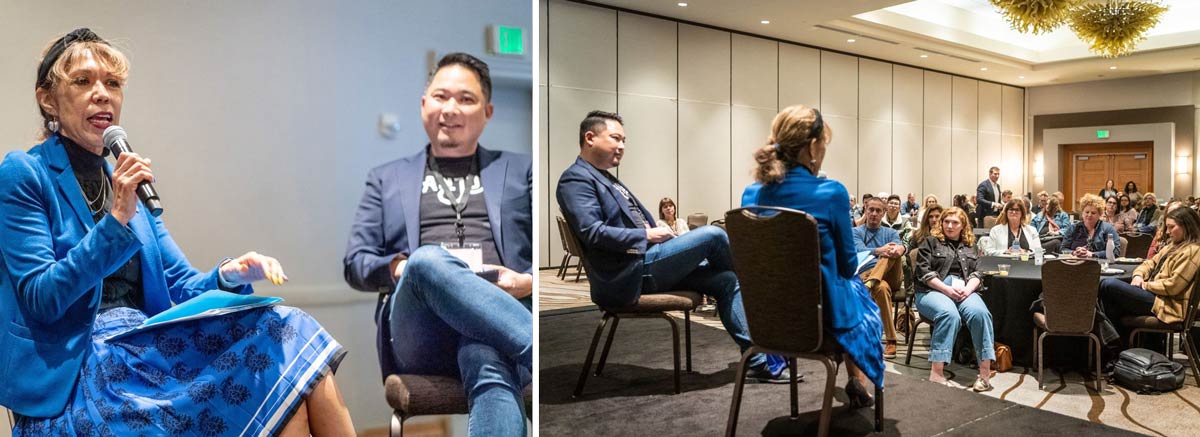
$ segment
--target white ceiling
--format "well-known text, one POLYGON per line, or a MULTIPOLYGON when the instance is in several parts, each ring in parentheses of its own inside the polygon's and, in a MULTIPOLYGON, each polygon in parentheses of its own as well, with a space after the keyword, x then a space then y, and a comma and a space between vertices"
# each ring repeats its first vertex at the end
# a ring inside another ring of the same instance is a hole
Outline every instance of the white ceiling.
POLYGON ((638 0, 593 0, 597 3, 786 40, 879 59, 1020 86, 1057 84, 1200 70, 1200 3, 1196 0, 1158 0, 1170 8, 1132 54, 1110 60, 1093 54, 1066 26, 1045 35, 1022 34, 1011 29, 1002 15, 985 0, 638 0), (686 1, 687 7, 677 6, 680 1, 686 1))

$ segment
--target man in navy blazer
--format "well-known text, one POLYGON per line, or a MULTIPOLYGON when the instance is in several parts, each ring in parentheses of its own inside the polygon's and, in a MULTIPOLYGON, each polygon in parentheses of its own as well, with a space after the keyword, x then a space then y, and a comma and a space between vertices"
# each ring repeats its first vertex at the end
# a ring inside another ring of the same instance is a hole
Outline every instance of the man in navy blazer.
POLYGON ((387 163, 370 171, 344 256, 344 275, 348 284, 361 291, 382 291, 376 314, 379 359, 384 376, 399 373, 453 376, 461 379, 470 403, 470 435, 526 435, 523 389, 531 380, 532 356, 532 226, 531 197, 532 163, 528 155, 488 150, 477 143, 493 111, 488 65, 471 55, 456 53, 441 58, 421 101, 423 124, 431 142, 417 154, 387 163))
POLYGON ((998 184, 998 180, 1000 172, 999 167, 994 166, 989 169, 989 178, 981 181, 977 188, 977 199, 976 228, 981 230, 984 226, 984 218, 987 216, 997 216, 1003 205, 1001 202, 1001 190, 998 184))
MULTIPOLYGON (((717 299, 718 313, 726 329, 743 351, 751 345, 737 279, 733 271, 728 239, 723 229, 713 226, 703 226, 678 237, 667 227, 656 227, 653 214, 608 170, 618 166, 623 156, 625 138, 622 120, 618 114, 592 110, 580 124, 580 155, 574 163, 563 172, 557 185, 557 200, 571 231, 577 236, 583 247, 583 259, 590 285, 592 300, 602 307, 618 307, 636 304, 641 294, 661 293, 676 289, 694 290, 717 299)), ((765 355, 760 354, 751 360, 750 378, 762 380, 778 378, 768 368, 765 355)))

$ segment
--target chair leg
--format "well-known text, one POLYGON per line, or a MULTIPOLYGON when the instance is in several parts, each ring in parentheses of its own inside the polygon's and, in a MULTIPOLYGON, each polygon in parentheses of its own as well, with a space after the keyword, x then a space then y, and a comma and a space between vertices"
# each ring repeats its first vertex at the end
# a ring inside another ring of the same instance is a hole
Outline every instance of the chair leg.
POLYGON ((569 259, 571 255, 568 253, 563 255, 562 261, 558 270, 559 270, 557 276, 565 281, 565 276, 569 263, 569 259))
POLYGON ((915 333, 916 329, 922 323, 918 320, 916 323, 912 324, 907 335, 907 353, 905 361, 906 366, 910 365, 914 347, 915 339, 915 333))
POLYGON ((612 320, 612 325, 608 333, 607 338, 594 374, 596 376, 600 376, 607 360, 607 359, 619 322, 621 316, 614 314, 612 320))
POLYGON ((1169 332, 1166 335, 1166 351, 1167 351, 1166 355, 1169 360, 1173 357, 1173 341, 1174 337, 1173 333, 1169 332))
MULTIPOLYGON (((577 265, 575 282, 579 282, 581 274, 583 267, 582 257, 580 261, 577 265)), ((564 280, 565 282, 565 277, 564 280)))
MULTIPOLYGON (((1187 355, 1198 387, 1200 387, 1200 356, 1197 355, 1197 351, 1193 343, 1193 339, 1191 333, 1183 333, 1181 336, 1182 348, 1184 348, 1187 355)), ((1186 327, 1185 329, 1190 329, 1190 327, 1186 327)))
POLYGON ((678 326, 674 319, 665 313, 661 313, 661 317, 665 319, 670 323, 672 330, 672 337, 674 372, 674 380, 675 394, 681 393, 681 377, 680 354, 680 342, 678 326))
POLYGON ((684 312, 685 320, 684 324, 685 330, 685 346, 686 368, 686 373, 692 373, 692 350, 690 326, 690 311, 686 310, 684 312))
POLYGON ((1043 364, 1044 354, 1043 345, 1043 341, 1047 333, 1043 333, 1037 337, 1037 341, 1035 342, 1035 346, 1037 353, 1037 362, 1038 376, 1039 390, 1044 390, 1044 382, 1043 373, 1044 369, 1043 364))
POLYGON ((1097 393, 1099 394, 1103 393, 1103 381, 1104 379, 1101 373, 1101 343, 1099 338, 1093 334, 1089 334, 1089 346, 1094 342, 1095 369, 1096 387, 1097 393))
POLYGON ((393 411, 390 423, 389 437, 403 437, 403 425, 404 419, 398 411, 393 411))
POLYGON ((799 416, 798 401, 798 395, 797 360, 795 357, 791 357, 788 362, 789 366, 789 372, 791 415, 791 419, 797 419, 799 416))
POLYGON ((1134 329, 1130 334, 1128 343, 1127 344, 1129 348, 1133 348, 1137 347, 1136 339, 1138 335, 1141 331, 1140 329, 1134 329))
MULTIPOLYGON (((756 349, 753 345, 744 352, 737 371, 734 391, 731 403, 730 412, 727 421, 726 436, 731 437, 735 435, 740 408, 741 398, 744 386, 748 360, 750 356, 756 353, 756 349)), ((832 388, 827 388, 827 396, 832 396, 832 388)))
POLYGON ((833 393, 835 389, 837 376, 837 369, 832 361, 828 357, 821 360, 826 367, 827 375, 822 407, 819 421, 818 436, 823 437, 828 436, 832 412, 832 407, 833 393))
POLYGON ((598 345, 601 336, 612 314, 605 312, 600 323, 597 328, 587 354, 585 360, 578 382, 572 397, 577 398, 581 396, 593 361, 595 351, 598 345))
POLYGON ((884 392, 883 387, 876 387, 875 398, 875 432, 879 433, 883 431, 884 405, 884 392))

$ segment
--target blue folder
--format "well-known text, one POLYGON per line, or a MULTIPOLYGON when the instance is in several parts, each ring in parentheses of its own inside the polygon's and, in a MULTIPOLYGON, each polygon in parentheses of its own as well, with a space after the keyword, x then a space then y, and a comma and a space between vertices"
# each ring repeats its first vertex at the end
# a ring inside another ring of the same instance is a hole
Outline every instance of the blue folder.
POLYGON ((280 297, 235 294, 220 290, 209 290, 183 303, 174 306, 146 320, 139 326, 111 337, 110 339, 117 339, 160 326, 184 321, 215 317, 236 312, 272 305, 282 301, 280 297))

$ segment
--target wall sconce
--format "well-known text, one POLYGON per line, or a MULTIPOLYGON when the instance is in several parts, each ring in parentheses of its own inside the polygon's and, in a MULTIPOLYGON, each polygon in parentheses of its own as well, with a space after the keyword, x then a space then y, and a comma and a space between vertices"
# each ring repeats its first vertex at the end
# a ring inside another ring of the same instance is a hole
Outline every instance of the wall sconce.
POLYGON ((1191 166, 1190 157, 1186 156, 1177 157, 1176 166, 1176 174, 1189 174, 1191 171, 1191 166))
POLYGON ((1033 170, 1035 179, 1040 179, 1044 178, 1044 164, 1043 159, 1039 158, 1035 160, 1033 170))

